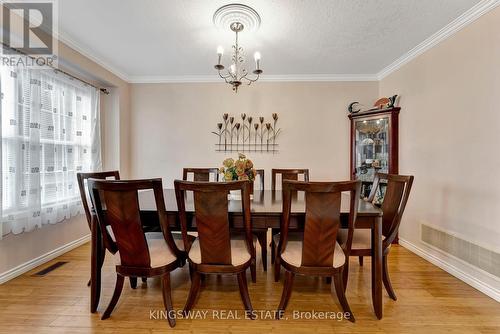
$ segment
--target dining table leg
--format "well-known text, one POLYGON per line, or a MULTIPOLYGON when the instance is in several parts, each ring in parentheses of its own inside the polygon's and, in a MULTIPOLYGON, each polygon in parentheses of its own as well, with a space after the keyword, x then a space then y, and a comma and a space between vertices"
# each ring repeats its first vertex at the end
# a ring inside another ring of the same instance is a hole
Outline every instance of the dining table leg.
POLYGON ((371 230, 372 248, 372 265, 371 269, 372 275, 371 274, 372 284, 372 301, 375 313, 378 319, 382 319, 383 315, 382 292, 382 217, 378 217, 374 219, 374 223, 371 230))
POLYGON ((101 267, 102 247, 103 247, 101 234, 96 217, 92 214, 91 225, 91 274, 90 297, 90 309, 91 313, 96 313, 99 303, 101 288, 101 267))

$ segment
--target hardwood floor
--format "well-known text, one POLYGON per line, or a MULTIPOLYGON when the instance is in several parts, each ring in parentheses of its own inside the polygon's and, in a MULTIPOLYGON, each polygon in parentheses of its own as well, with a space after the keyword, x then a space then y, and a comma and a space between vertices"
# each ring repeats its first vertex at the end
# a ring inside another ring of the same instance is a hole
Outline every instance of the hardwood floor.
MULTIPOLYGON (((297 277, 291 299, 283 320, 263 320, 227 319, 232 316, 244 317, 243 308, 239 295, 236 277, 209 277, 203 284, 200 296, 194 310, 208 312, 206 319, 178 319, 175 329, 170 329, 166 320, 154 319, 162 310, 163 305, 159 279, 149 279, 146 285, 139 283, 137 290, 132 290, 127 281, 118 304, 110 319, 101 321, 100 317, 111 297, 115 281, 115 275, 111 260, 108 256, 103 271, 103 289, 98 314, 89 313, 89 291, 86 285, 89 275, 89 245, 87 244, 0 286, 0 333, 163 333, 173 330, 181 333, 204 332, 236 332, 240 333, 261 332, 300 332, 384 333, 500 333, 500 304, 401 247, 395 246, 389 258, 389 263, 393 285, 398 296, 398 302, 391 301, 384 290, 384 319, 377 321, 372 310, 370 291, 370 258, 365 258, 364 267, 359 267, 357 258, 351 258, 351 273, 347 290, 347 297, 356 319, 354 324, 348 321, 293 319, 293 311, 309 312, 313 311, 342 312, 336 298, 331 297, 330 286, 318 278, 297 277), (69 261, 44 277, 31 277, 32 274, 52 264, 57 261, 69 261), (213 320, 218 317, 225 320, 213 320)), ((264 273, 258 257, 257 284, 249 283, 249 290, 254 309, 275 311, 280 299, 283 282, 274 283, 271 270, 264 273)), ((186 266, 172 273, 172 288, 174 309, 181 310, 186 300, 190 284, 188 270, 186 266)))

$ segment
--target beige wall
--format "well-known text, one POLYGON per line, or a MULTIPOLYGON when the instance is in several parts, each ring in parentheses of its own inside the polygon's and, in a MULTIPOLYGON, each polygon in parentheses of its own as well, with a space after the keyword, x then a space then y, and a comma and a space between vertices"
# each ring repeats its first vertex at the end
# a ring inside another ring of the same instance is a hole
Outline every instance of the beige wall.
MULTIPOLYGON (((500 199, 498 169, 500 158, 498 147, 500 130, 500 9, 499 7, 406 65, 380 82, 380 95, 401 94, 400 135, 400 173, 415 175, 414 187, 400 231, 401 237, 420 247, 425 247, 420 240, 420 223, 433 225, 490 249, 500 252, 500 199)), ((491 283, 500 289, 498 280, 491 283)))
POLYGON ((182 167, 219 167, 224 157, 235 157, 236 153, 219 153, 214 151, 217 138, 211 131, 216 131, 216 123, 221 122, 223 112, 236 116, 241 121, 240 114, 245 113, 254 117, 263 116, 270 121, 273 111, 279 114, 278 125, 283 130, 278 140, 280 146, 278 154, 248 153, 257 167, 266 169, 266 184, 270 186, 270 168, 310 167, 312 178, 316 180, 341 180, 349 177, 349 124, 346 108, 349 102, 357 100, 370 104, 378 94, 378 82, 282 83, 270 83, 260 82, 250 87, 242 87, 236 95, 228 85, 221 83, 185 84, 134 84, 131 89, 132 121, 133 126, 130 134, 131 154, 131 172, 133 177, 162 177, 166 187, 173 187, 173 180, 182 177, 182 167))
MULTIPOLYGON (((130 107, 129 84, 79 53, 59 42, 59 53, 60 63, 66 65, 61 68, 80 77, 100 87, 106 86, 111 88, 112 94, 108 95, 101 94, 101 104, 103 165, 105 169, 113 168, 120 169, 121 174, 125 177, 129 175, 129 149, 128 136, 130 124, 130 107)), ((17 235, 7 235, 0 242, 0 282, 7 272, 19 266, 24 265, 37 258, 74 242, 89 234, 88 226, 83 215, 58 224, 47 226, 30 232, 17 235)))

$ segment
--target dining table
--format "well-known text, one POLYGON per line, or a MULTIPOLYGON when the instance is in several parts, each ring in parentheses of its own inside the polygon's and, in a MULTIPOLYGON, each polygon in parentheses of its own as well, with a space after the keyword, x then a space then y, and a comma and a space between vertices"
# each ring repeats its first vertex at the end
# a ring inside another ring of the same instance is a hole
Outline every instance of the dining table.
MULTIPOLYGON (((355 225, 355 229, 370 229, 372 245, 371 278, 371 288, 372 302, 375 315, 379 320, 383 317, 382 287, 382 210, 370 202, 360 200, 355 225)), ((251 216, 253 233, 261 233, 271 229, 280 229, 282 210, 282 192, 270 190, 255 190, 251 202, 251 216)), ((96 312, 99 303, 101 286, 101 269, 102 257, 104 253, 101 230, 94 214, 91 221, 91 272, 90 307, 92 313, 96 312)), ((153 190, 144 190, 138 192, 141 219, 144 231, 160 231, 160 227, 153 190)), ((289 229, 302 230, 305 222, 305 201, 304 194, 300 192, 293 196, 290 219, 289 229)), ((175 193, 174 189, 164 189, 164 198, 168 223, 172 231, 181 230, 175 193)), ((241 209, 241 199, 228 194, 228 215, 231 228, 236 229, 244 229, 244 224, 241 209)), ((196 222, 194 216, 194 203, 192 193, 187 192, 185 202, 189 230, 196 230, 196 222)), ((349 194, 342 194, 341 207, 341 228, 347 228, 349 211, 349 194)))

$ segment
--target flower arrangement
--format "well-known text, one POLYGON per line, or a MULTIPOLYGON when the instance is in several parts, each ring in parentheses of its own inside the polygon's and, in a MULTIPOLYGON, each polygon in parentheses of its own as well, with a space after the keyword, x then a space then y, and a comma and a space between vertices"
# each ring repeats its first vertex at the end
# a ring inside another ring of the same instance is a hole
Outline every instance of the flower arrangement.
POLYGON ((249 159, 243 154, 239 152, 237 161, 231 158, 228 158, 223 161, 223 166, 218 170, 223 176, 224 181, 244 180, 248 180, 252 182, 255 180, 256 172, 253 165, 253 162, 249 159))

